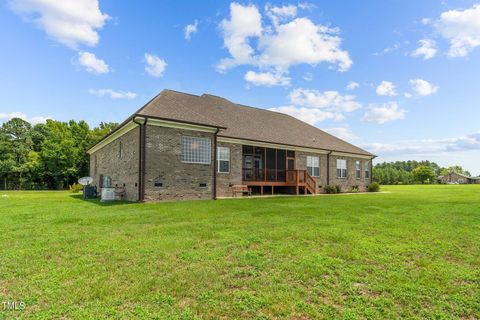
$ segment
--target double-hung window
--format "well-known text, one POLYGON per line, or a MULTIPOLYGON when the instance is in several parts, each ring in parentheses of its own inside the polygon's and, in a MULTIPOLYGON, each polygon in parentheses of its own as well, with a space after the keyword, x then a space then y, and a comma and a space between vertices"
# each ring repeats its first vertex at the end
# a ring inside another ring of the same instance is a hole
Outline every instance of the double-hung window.
POLYGON ((357 160, 356 162, 355 160, 355 167, 356 175, 356 179, 361 179, 361 162, 357 160))
POLYGON ((346 178, 347 176, 347 160, 343 159, 337 159, 337 177, 340 178, 346 178))
POLYGON ((226 147, 217 147, 217 172, 220 173, 229 173, 230 171, 230 148, 226 147))
POLYGON ((182 145, 181 156, 182 162, 188 163, 209 164, 211 163, 211 140, 208 138, 196 137, 186 136, 182 136, 182 145))
POLYGON ((319 157, 313 156, 307 156, 307 172, 313 177, 319 177, 320 175, 320 164, 319 157))
POLYGON ((370 179, 370 163, 369 161, 365 161, 364 166, 365 175, 365 179, 370 179))

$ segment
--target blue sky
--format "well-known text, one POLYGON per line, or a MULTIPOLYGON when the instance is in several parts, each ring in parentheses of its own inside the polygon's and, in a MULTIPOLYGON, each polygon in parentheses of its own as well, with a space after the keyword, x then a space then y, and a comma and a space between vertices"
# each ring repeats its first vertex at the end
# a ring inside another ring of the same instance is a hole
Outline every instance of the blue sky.
POLYGON ((4 44, 0 53, 0 122, 14 116, 21 116, 33 122, 40 122, 49 117, 59 120, 84 119, 93 126, 102 121, 122 121, 160 91, 166 88, 197 94, 210 93, 244 104, 288 113, 363 147, 380 156, 377 161, 430 159, 444 165, 462 164, 474 174, 480 174, 480 129, 478 123, 480 112, 480 1, 354 1, 278 2, 178 1, 168 3, 89 0, 82 1, 10 0, 0 6, 0 41, 4 44))

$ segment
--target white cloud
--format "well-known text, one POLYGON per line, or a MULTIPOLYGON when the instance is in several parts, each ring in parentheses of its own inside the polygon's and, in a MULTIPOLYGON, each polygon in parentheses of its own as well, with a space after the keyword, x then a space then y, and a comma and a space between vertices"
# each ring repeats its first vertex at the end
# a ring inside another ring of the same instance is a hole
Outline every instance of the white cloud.
POLYGON ((384 48, 382 51, 378 52, 374 52, 373 55, 376 56, 382 56, 398 50, 401 46, 401 43, 397 42, 391 46, 384 48))
POLYGON ((229 52, 231 56, 221 60, 217 66, 217 70, 221 72, 240 65, 250 65, 260 68, 262 72, 276 73, 277 72, 288 73, 290 66, 298 64, 309 64, 313 66, 325 62, 336 65, 340 71, 346 71, 351 67, 352 63, 348 53, 340 48, 342 40, 338 35, 339 30, 322 25, 317 25, 307 18, 296 18, 297 12, 297 7, 292 5, 279 7, 266 5, 266 16, 270 18, 271 24, 262 25, 262 16, 258 9, 255 5, 243 5, 233 2, 230 6, 230 18, 222 20, 220 26, 224 40, 224 46, 229 52))
POLYGON ((316 90, 304 89, 299 88, 294 90, 289 94, 289 98, 292 105, 275 108, 271 108, 270 110, 288 114, 312 125, 325 120, 341 121, 345 119, 345 113, 349 113, 361 108, 361 104, 356 101, 354 95, 342 95, 336 91, 330 91, 320 92, 316 90))
POLYGON ((265 6, 266 15, 269 17, 274 25, 278 25, 278 23, 283 21, 289 18, 294 18, 297 14, 297 7, 293 5, 286 5, 281 7, 275 6, 273 6, 268 3, 265 6))
POLYGON ((449 57, 461 57, 465 56, 476 47, 480 45, 480 4, 475 4, 471 8, 463 10, 450 10, 442 13, 438 21, 433 24, 441 35, 450 42, 450 47, 448 53, 449 57))
POLYGON ((136 98, 137 94, 129 91, 128 92, 116 91, 115 91, 111 89, 90 89, 89 92, 91 94, 100 97, 108 96, 113 99, 132 99, 136 98))
POLYGON ((109 73, 109 67, 105 62, 104 60, 100 59, 97 58, 93 53, 87 52, 78 52, 78 58, 77 63, 82 66, 89 72, 99 74, 109 73))
POLYGON ((358 140, 358 136, 353 133, 349 128, 342 127, 338 127, 336 128, 332 128, 322 129, 326 132, 346 141, 353 142, 357 140, 358 140))
POLYGON ((304 80, 307 81, 312 81, 314 77, 313 74, 308 72, 309 73, 306 73, 303 77, 304 80))
POLYGON ((423 18, 422 17, 421 22, 423 25, 427 25, 431 23, 431 19, 429 18, 423 18))
POLYGON ((439 87, 432 84, 425 80, 421 79, 414 79, 409 81, 410 85, 412 86, 412 90, 414 91, 416 95, 421 96, 427 96, 435 93, 438 91, 439 87))
POLYGON ((418 41, 419 46, 416 50, 411 53, 412 56, 417 57, 423 57, 424 60, 428 60, 432 58, 436 55, 437 52, 436 43, 434 40, 428 39, 423 39, 418 41))
POLYGON ((435 139, 423 139, 398 141, 394 143, 372 143, 363 145, 363 147, 376 154, 384 156, 384 155, 417 154, 423 154, 427 155, 430 154, 447 153, 472 150, 480 150, 480 131, 469 135, 451 138, 435 139))
POLYGON ((360 108, 361 108, 361 104, 356 101, 354 95, 342 95, 336 91, 330 91, 320 92, 316 90, 304 89, 299 88, 292 91, 289 95, 290 100, 293 104, 310 108, 325 109, 336 112, 351 112, 360 108))
POLYGON ((245 75, 245 80, 250 83, 256 86, 265 86, 269 87, 274 86, 284 86, 290 84, 290 78, 283 76, 282 73, 260 72, 259 73, 252 71, 248 71, 245 75))
POLYGON ((291 106, 284 106, 276 108, 271 108, 268 110, 284 113, 290 115, 311 125, 315 125, 316 123, 321 122, 328 119, 336 121, 344 120, 344 116, 341 114, 328 111, 324 111, 319 109, 291 106))
POLYGON ((21 112, 12 112, 10 113, 0 113, 0 121, 6 121, 10 120, 14 118, 19 118, 24 120, 27 121, 33 125, 41 123, 45 123, 49 119, 53 119, 52 117, 46 116, 48 117, 41 116, 27 117, 27 115, 21 112))
POLYGON ((376 91, 377 95, 382 96, 394 96, 398 94, 395 91, 395 86, 392 82, 386 81, 382 81, 380 85, 377 86, 376 91))
POLYGON ((59 1, 45 0, 10 0, 9 5, 12 10, 28 21, 32 22, 39 28, 45 31, 47 35, 56 41, 72 48, 76 48, 81 44, 91 46, 95 46, 99 41, 99 36, 97 31, 103 27, 109 16, 100 11, 98 0, 63 0, 59 1))
POLYGON ((351 81, 353 82, 349 82, 346 87, 347 90, 354 90, 358 88, 359 88, 360 84, 359 86, 359 83, 355 82, 351 81))
POLYGON ((220 27, 223 33, 224 39, 224 47, 227 48, 231 56, 231 58, 222 59, 217 67, 218 71, 224 71, 237 65, 246 64, 254 64, 254 58, 251 56, 254 54, 254 50, 249 43, 249 38, 254 37, 259 37, 262 33, 261 16, 256 6, 252 5, 243 6, 237 3, 233 2, 230 5, 230 20, 225 19, 221 22, 220 27))
POLYGON ((391 102, 385 104, 381 106, 371 106, 367 112, 366 112, 362 118, 362 121, 368 122, 372 122, 376 123, 381 124, 391 121, 403 119, 405 116, 406 111, 400 108, 396 102, 391 102))
POLYGON ((184 29, 184 37, 186 40, 190 40, 191 39, 191 35, 197 32, 198 21, 196 19, 193 24, 191 24, 187 25, 184 29))
POLYGON ((164 60, 157 56, 152 54, 146 53, 145 53, 144 57, 147 65, 145 67, 145 71, 149 74, 155 77, 162 77, 164 72, 167 65, 167 64, 164 60))
POLYGON ((274 33, 265 35, 259 40, 259 47, 262 52, 259 60, 261 65, 270 66, 283 69, 287 69, 289 66, 297 64, 306 64, 315 65, 324 62, 338 65, 339 71, 346 71, 351 67, 352 61, 349 56, 348 52, 340 49, 341 38, 337 36, 338 30, 321 25, 316 25, 310 20, 306 18, 297 18, 290 22, 276 26, 274 33))

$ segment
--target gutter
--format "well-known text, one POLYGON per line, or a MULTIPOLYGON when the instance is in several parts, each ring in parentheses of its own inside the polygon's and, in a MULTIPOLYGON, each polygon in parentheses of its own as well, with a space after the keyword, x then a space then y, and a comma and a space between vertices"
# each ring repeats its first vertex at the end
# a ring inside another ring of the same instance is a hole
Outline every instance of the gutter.
POLYGON ((149 118, 144 118, 143 124, 142 122, 137 122, 137 118, 133 116, 132 121, 139 125, 139 153, 138 176, 138 201, 143 202, 145 198, 145 151, 146 129, 146 125, 149 118))
POLYGON ((217 130, 214 135, 214 145, 213 152, 214 150, 214 154, 213 177, 213 187, 212 198, 213 200, 217 200, 217 193, 216 189, 217 181, 217 137, 218 133, 220 130, 220 128, 217 128, 217 130))
POLYGON ((327 185, 330 185, 330 156, 333 151, 332 149, 327 155, 327 185))

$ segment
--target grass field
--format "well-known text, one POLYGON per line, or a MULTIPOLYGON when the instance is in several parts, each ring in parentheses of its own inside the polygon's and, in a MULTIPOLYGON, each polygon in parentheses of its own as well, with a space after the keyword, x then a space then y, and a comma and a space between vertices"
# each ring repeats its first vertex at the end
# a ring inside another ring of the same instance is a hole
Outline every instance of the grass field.
POLYGON ((393 318, 480 319, 480 185, 452 186, 384 186, 391 193, 184 202, 152 204, 102 204, 92 201, 87 202, 67 192, 9 192, 0 198, 0 318, 91 319, 111 318, 236 319, 393 318), (4 301, 25 302, 25 310, 2 311, 4 301))

